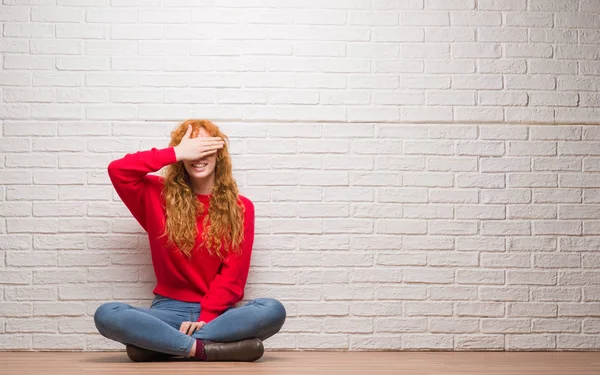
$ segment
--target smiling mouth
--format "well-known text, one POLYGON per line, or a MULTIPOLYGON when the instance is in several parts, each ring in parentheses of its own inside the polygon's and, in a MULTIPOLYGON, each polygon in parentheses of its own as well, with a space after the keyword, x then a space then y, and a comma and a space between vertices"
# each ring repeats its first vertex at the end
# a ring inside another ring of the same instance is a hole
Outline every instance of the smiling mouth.
POLYGON ((192 167, 198 169, 202 169, 207 166, 207 163, 194 163, 196 164, 191 164, 192 167))

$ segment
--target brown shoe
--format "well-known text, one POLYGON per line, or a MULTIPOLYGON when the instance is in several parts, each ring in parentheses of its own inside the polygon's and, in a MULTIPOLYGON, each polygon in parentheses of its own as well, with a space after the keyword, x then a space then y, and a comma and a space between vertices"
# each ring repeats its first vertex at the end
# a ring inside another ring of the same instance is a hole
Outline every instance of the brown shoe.
POLYGON ((163 361, 168 359, 173 356, 168 354, 154 351, 147 349, 142 348, 131 344, 126 344, 126 349, 129 359, 135 362, 142 362, 163 361))
POLYGON ((261 340, 257 338, 243 340, 223 343, 204 340, 204 345, 207 361, 237 361, 252 362, 257 360, 262 357, 264 350, 263 344, 261 340))

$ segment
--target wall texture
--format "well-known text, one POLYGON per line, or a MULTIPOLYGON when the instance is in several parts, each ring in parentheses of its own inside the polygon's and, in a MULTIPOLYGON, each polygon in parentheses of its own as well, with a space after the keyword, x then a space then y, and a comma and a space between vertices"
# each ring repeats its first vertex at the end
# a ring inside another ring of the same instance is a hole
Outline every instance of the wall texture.
POLYGON ((179 120, 193 117, 213 119, 231 136, 237 183, 257 207, 257 233, 246 299, 268 296, 282 300, 289 314, 281 333, 264 342, 268 349, 600 350, 600 125, 600 61, 600 2, 593 0, 304 0, 193 0, 4 0, 1 11, 0 189, 0 349, 37 350, 99 350, 124 348, 96 334, 92 316, 98 305, 111 299, 148 306, 154 284, 146 236, 116 195, 105 172, 109 161, 136 150, 166 146, 169 132, 179 120))
POLYGON ((0 17, 4 22, 0 51, 4 54, 1 81, 5 86, 0 114, 5 118, 23 120, 158 120, 196 117, 237 120, 380 121, 480 121, 597 123, 600 116, 600 28, 600 2, 594 0, 260 0, 243 1, 233 0, 4 0, 0 17))

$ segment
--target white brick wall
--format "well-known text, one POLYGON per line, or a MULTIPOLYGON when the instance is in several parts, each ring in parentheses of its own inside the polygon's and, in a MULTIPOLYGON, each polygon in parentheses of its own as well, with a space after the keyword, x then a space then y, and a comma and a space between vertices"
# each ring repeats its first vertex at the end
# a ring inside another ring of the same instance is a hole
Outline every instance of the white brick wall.
POLYGON ((456 121, 488 122, 599 123, 600 100, 595 92, 600 89, 600 4, 595 0, 371 0, 284 1, 262 0, 239 2, 230 0, 176 1, 103 0, 82 2, 67 0, 4 0, 0 13, 2 29, 0 82, 3 86, 0 116, 12 120, 90 120, 94 121, 175 120, 191 117, 203 117, 215 120, 278 121, 403 122, 424 121, 447 122, 456 121))
POLYGON ((165 146, 174 122, 193 117, 214 119, 231 137, 236 180, 257 207, 256 243, 246 299, 267 296, 283 300, 289 315, 281 333, 264 342, 269 349, 600 350, 600 211, 600 125, 600 62, 600 4, 594 0, 335 0, 320 1, 230 0, 92 0, 4 0, 0 10, 0 305, 0 350, 99 350, 124 348, 95 333, 92 316, 98 305, 111 299, 147 306, 154 280, 146 237, 112 189, 105 170, 109 162, 127 152, 165 146))
MULTIPOLYGON (((263 296, 281 299, 288 309, 288 319, 281 333, 264 343, 271 349, 377 349, 536 350, 599 349, 600 309, 600 214, 596 207, 600 199, 599 149, 600 126, 412 124, 254 124, 222 122, 221 126, 232 138, 235 175, 243 193, 254 201, 257 209, 256 242, 246 300, 263 296)), ((3 188, 0 203, 0 342, 3 349, 121 349, 94 332, 92 314, 100 303, 115 299, 142 306, 149 303, 154 279, 145 235, 111 188, 105 169, 109 160, 154 144, 163 146, 174 123, 130 123, 47 121, 25 127, 21 121, 5 120, 1 145, 7 159, 0 172, 3 188), (83 136, 71 133, 76 126, 83 136)))

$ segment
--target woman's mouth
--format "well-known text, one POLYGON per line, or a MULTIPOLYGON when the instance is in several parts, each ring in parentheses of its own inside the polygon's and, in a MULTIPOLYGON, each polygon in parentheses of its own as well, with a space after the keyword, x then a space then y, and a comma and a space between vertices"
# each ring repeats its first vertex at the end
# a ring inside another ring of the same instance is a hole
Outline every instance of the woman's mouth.
POLYGON ((190 165, 197 171, 202 171, 207 165, 207 163, 195 163, 190 165))

